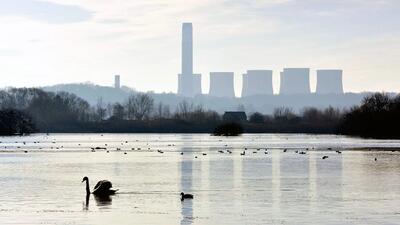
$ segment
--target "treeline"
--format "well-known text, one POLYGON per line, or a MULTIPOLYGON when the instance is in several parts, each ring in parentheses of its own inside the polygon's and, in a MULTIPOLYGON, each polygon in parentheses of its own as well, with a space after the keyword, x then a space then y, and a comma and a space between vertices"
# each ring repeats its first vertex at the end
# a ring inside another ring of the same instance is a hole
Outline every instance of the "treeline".
POLYGON ((181 102, 172 113, 170 107, 161 103, 156 105, 151 97, 146 94, 138 94, 130 95, 124 102, 111 104, 103 102, 100 97, 96 105, 92 106, 87 102, 76 95, 64 92, 53 93, 34 88, 12 88, 0 91, 0 109, 2 113, 1 117, 1 121, 7 121, 11 124, 0 123, 0 129, 2 134, 16 134, 27 133, 35 131, 40 132, 208 132, 213 129, 216 123, 220 120, 220 116, 216 111, 206 110, 201 106, 197 106, 185 101, 181 102), (24 121, 29 121, 31 126, 29 129, 25 127, 22 128, 17 121, 22 120, 20 115, 24 115, 24 121), (11 121, 9 117, 13 118, 11 121))
POLYGON ((314 133, 335 134, 343 116, 343 112, 337 108, 329 107, 323 110, 311 107, 305 108, 298 115, 289 108, 282 107, 274 110, 273 115, 264 115, 260 113, 254 113, 249 116, 249 120, 245 127, 245 132, 255 133, 259 132, 276 133, 314 133))
POLYGON ((138 132, 212 133, 217 126, 232 122, 239 123, 244 132, 251 133, 314 133, 360 135, 358 136, 383 138, 390 137, 400 138, 399 131, 395 129, 399 127, 400 97, 391 97, 385 94, 379 93, 366 97, 360 106, 354 107, 346 111, 331 107, 325 109, 305 108, 299 114, 288 108, 283 107, 275 109, 271 115, 265 115, 257 112, 248 114, 248 120, 227 120, 220 114, 215 111, 206 109, 200 105, 195 105, 186 101, 181 102, 172 110, 169 105, 161 103, 156 104, 151 96, 142 93, 132 94, 126 99, 114 104, 106 103, 100 98, 96 104, 92 106, 87 102, 76 95, 64 92, 53 93, 33 88, 15 88, 0 91, 0 134, 21 134, 33 132, 138 132))
MULTIPOLYGON (((46 131, 59 126, 71 127, 72 129, 76 123, 77 124, 81 122, 90 120, 91 114, 91 107, 86 101, 72 94, 61 92, 56 94, 51 92, 47 92, 34 88, 14 88, 6 90, 0 91, 0 110, 7 112, 11 110, 18 113, 12 115, 24 115, 30 122, 31 129, 27 129, 15 133, 28 133, 35 130, 41 132, 46 131)), ((18 121, 17 117, 14 121, 18 121)), ((18 127, 16 123, 14 127, 18 127)))
POLYGON ((339 128, 339 133, 349 135, 355 135, 364 137, 383 138, 400 138, 400 95, 393 96, 383 93, 376 93, 365 98, 360 106, 354 107, 345 114, 339 128))
POLYGON ((4 110, 0 110, 0 135, 15 135, 13 134, 21 135, 34 132, 35 130, 35 126, 30 116, 21 111, 12 109, 8 109, 4 110))

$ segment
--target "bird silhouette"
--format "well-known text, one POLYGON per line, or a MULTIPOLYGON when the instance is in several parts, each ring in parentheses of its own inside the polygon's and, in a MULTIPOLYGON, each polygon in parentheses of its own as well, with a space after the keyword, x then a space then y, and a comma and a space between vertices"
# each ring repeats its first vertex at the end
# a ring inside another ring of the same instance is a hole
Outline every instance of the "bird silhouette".
POLYGON ((180 196, 181 194, 181 201, 184 201, 184 199, 193 199, 193 195, 191 194, 186 194, 182 192, 181 192, 180 196))
POLYGON ((90 191, 89 182, 89 178, 85 176, 82 180, 82 182, 85 182, 86 180, 86 193, 88 196, 91 192, 93 195, 102 196, 106 196, 113 195, 119 190, 117 189, 110 189, 112 188, 112 184, 110 181, 106 180, 102 180, 97 183, 94 188, 92 192, 90 191))

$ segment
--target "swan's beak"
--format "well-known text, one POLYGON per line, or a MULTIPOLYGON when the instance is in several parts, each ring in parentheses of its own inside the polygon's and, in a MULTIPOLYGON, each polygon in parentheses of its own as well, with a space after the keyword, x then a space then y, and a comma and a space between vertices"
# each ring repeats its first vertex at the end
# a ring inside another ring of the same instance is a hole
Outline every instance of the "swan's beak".
POLYGON ((81 183, 85 182, 84 181, 83 179, 81 183))

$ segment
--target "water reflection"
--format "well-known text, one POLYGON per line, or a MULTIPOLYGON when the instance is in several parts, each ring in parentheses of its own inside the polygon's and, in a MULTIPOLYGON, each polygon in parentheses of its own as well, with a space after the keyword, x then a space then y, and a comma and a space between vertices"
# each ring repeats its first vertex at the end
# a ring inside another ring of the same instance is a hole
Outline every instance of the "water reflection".
MULTIPOLYGON (((243 190, 243 175, 242 177, 243 169, 243 157, 235 156, 233 158, 233 189, 237 194, 239 196, 235 196, 233 204, 235 209, 242 209, 243 207, 243 203, 242 205, 243 199, 243 193, 240 191, 243 190)), ((234 214, 242 213, 241 210, 235 210, 234 214)))
POLYGON ((85 211, 89 210, 89 204, 90 198, 90 194, 86 194, 86 198, 84 203, 83 204, 83 210, 85 211))
MULTIPOLYGON (((181 157, 180 166, 180 177, 181 191, 185 193, 192 193, 193 179, 193 159, 194 157, 193 152, 193 148, 185 146, 183 146, 182 151, 185 154, 181 157)), ((193 223, 193 200, 191 199, 181 201, 181 215, 182 217, 180 223, 182 225, 188 225, 193 223)), ((182 138, 185 139, 185 143, 190 143, 185 136, 182 138)))
POLYGON ((313 151, 309 151, 311 152, 308 152, 309 160, 309 177, 308 175, 309 181, 309 188, 308 193, 309 191, 310 209, 312 210, 316 210, 317 208, 317 204, 316 204, 318 199, 317 192, 317 187, 318 189, 317 183, 318 175, 317 171, 318 167, 317 166, 317 159, 318 155, 317 152, 313 151))
MULTIPOLYGON (((127 224, 131 221, 141 224, 330 224, 397 224, 399 211, 400 152, 382 151, 350 151, 343 149, 342 155, 333 151, 311 150, 304 155, 296 154, 294 149, 289 148, 287 152, 277 148, 269 148, 269 154, 264 154, 264 150, 253 152, 254 148, 247 145, 268 147, 274 144, 268 136, 245 136, 219 140, 215 138, 196 135, 165 136, 164 154, 160 154, 152 151, 131 151, 126 155, 121 152, 106 154, 102 152, 79 151, 50 154, 46 152, 12 153, 1 153, 0 158, 0 210, 1 224, 127 224), (111 178, 119 187, 128 192, 106 198, 97 198, 92 194, 87 196, 76 178, 83 176, 82 171, 89 173, 93 178, 102 177, 111 178), (179 192, 194 194, 194 199, 181 202, 179 192), (246 147, 250 148, 244 156, 239 154, 246 147), (227 148, 232 149, 232 155, 226 152, 227 148), (324 154, 330 157, 323 161, 324 154), (224 154, 217 151, 224 150, 224 154)), ((336 139, 328 137, 317 137, 321 143, 338 143, 336 139)), ((113 139, 143 139, 143 137, 122 138, 114 135, 113 139)), ((289 141, 280 138, 276 143, 283 145, 289 141)), ((77 146, 77 142, 67 142, 62 145, 77 146)), ((95 141, 91 146, 102 146, 95 141)), ((78 141, 83 138, 74 136, 78 141)), ((135 143, 135 148, 141 144, 135 143)))
MULTIPOLYGON (((105 196, 101 196, 93 195, 97 206, 101 207, 102 208, 107 208, 112 205, 112 197, 107 195, 105 196)), ((85 201, 83 204, 83 211, 87 211, 91 208, 89 208, 90 202, 90 194, 87 194, 85 200, 85 201)))
POLYGON ((100 196, 94 195, 94 198, 96 202, 97 207, 98 206, 111 206, 112 202, 112 197, 108 195, 102 196, 100 196))
POLYGON ((281 189, 281 185, 280 164, 280 151, 272 151, 271 154, 272 160, 272 164, 271 173, 272 173, 271 177, 272 181, 271 180, 272 185, 271 190, 272 188, 272 205, 273 219, 276 220, 281 217, 280 216, 280 207, 281 189))

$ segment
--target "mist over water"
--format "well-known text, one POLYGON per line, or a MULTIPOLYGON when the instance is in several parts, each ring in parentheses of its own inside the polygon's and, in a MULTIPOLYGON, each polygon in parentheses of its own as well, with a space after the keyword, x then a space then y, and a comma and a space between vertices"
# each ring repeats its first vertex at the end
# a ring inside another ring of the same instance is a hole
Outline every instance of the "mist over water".
POLYGON ((400 152, 391 150, 400 147, 400 141, 350 138, 341 136, 329 135, 276 134, 246 135, 228 138, 197 134, 38 134, 24 137, 0 137, 0 212, 1 224, 396 224, 399 220, 400 152), (96 198, 92 195, 86 200, 85 186, 81 181, 84 176, 89 176, 91 190, 99 180, 109 179, 120 193, 109 198, 96 198), (179 195, 181 191, 193 194, 195 199, 182 201, 179 195), (107 150, 91 150, 96 147, 106 147, 107 150), (295 152, 305 150, 304 156, 295 152), (246 155, 239 154, 246 149, 246 155), (362 148, 365 150, 351 150, 355 148, 362 148))

